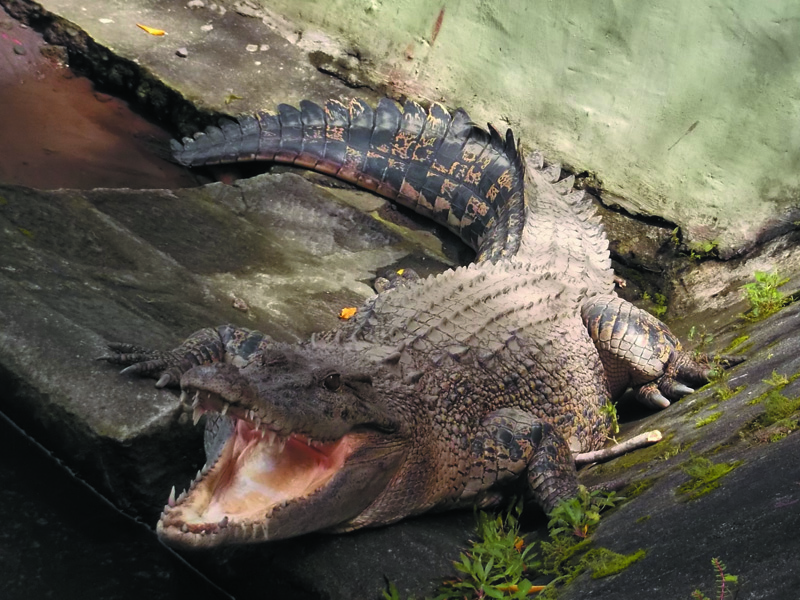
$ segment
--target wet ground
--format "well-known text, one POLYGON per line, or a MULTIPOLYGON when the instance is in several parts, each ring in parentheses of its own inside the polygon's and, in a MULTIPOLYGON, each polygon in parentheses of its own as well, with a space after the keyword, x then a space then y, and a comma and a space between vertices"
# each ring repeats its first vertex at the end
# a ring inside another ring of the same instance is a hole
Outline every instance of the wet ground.
POLYGON ((0 182, 46 189, 88 189, 102 187, 164 189, 197 185, 195 175, 163 158, 171 135, 132 111, 125 102, 96 90, 88 79, 75 75, 65 64, 68 57, 55 46, 47 45, 39 34, 13 20, 0 8, 0 153, 0 182))

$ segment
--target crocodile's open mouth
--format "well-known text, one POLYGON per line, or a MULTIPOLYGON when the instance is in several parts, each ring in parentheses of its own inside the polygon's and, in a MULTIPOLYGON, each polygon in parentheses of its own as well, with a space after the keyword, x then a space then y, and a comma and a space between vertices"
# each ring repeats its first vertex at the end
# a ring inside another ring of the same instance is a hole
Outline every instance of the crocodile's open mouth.
POLYGON ((346 460, 362 444, 358 434, 348 434, 334 441, 313 440, 306 436, 293 433, 281 433, 260 422, 253 412, 228 404, 218 395, 204 390, 194 393, 193 403, 195 424, 204 412, 217 412, 228 416, 233 431, 221 450, 217 460, 200 471, 188 490, 176 498, 174 488, 157 526, 159 535, 178 545, 191 546, 207 546, 216 543, 210 539, 205 543, 202 538, 219 536, 244 541, 272 539, 269 529, 271 517, 291 504, 305 501, 324 488, 342 468, 346 460))

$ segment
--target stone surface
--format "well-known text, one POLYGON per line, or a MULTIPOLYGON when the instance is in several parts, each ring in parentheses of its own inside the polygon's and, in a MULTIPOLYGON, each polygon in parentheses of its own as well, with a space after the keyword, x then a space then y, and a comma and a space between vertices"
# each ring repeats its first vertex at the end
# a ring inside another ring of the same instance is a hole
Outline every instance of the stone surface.
MULTIPOLYGON (((410 264, 423 271, 445 266, 439 243, 372 196, 316 186, 291 173, 282 174, 182 191, 109 190, 41 192, 10 186, 0 186, 0 399, 2 410, 42 440, 87 480, 125 510, 152 524, 173 483, 179 488, 203 462, 199 428, 192 428, 172 393, 153 389, 152 382, 119 377, 115 369, 92 361, 107 341, 125 340, 161 348, 171 346, 195 328, 231 321, 289 341, 335 324, 337 310, 366 296, 375 270, 410 264)), ((653 417, 629 409, 625 435, 659 426, 672 442, 694 442, 690 449, 664 461, 652 458, 663 450, 638 453, 584 472, 587 484, 623 476, 658 478, 653 487, 603 520, 595 543, 623 552, 647 547, 649 556, 615 578, 599 581, 583 578, 565 593, 570 597, 640 598, 644 589, 663 597, 685 598, 694 587, 712 587, 711 556, 720 556, 743 580, 743 598, 784 597, 798 586, 789 561, 797 554, 798 495, 796 481, 797 432, 774 445, 739 439, 738 432, 764 408, 746 402, 764 391, 773 369, 788 376, 798 373, 798 308, 790 307, 762 324, 743 325, 737 287, 757 269, 775 264, 793 278, 786 291, 800 289, 792 225, 783 236, 768 243, 762 256, 739 259, 732 283, 730 263, 704 261, 699 268, 675 273, 675 286, 698 290, 675 303, 676 309, 692 311, 674 328, 685 334, 691 325, 706 325, 720 348, 749 330, 749 361, 730 373, 730 386, 746 385, 746 389, 717 408, 724 416, 700 429, 695 420, 709 413, 710 390, 690 397, 653 417), (686 479, 679 467, 693 453, 719 460, 744 459, 744 464, 724 479, 721 488, 696 501, 683 504, 673 490, 686 479)), ((91 67, 100 80, 139 95, 168 119, 179 121, 197 113, 173 91, 178 89, 209 111, 239 112, 302 98, 353 95, 342 83, 321 76, 306 63, 305 51, 273 33, 263 22, 208 3, 75 3, 55 0, 47 6, 80 28, 29 4, 3 1, 46 29, 51 40, 68 45, 75 61, 91 67), (135 26, 136 22, 167 30, 167 36, 153 36, 135 26), (269 62, 260 59, 264 43, 278 53, 269 62), (189 50, 186 59, 174 55, 181 46, 189 50)), ((387 577, 398 585, 402 596, 430 594, 473 532, 469 511, 414 519, 388 528, 339 536, 310 536, 271 545, 188 555, 188 559, 238 598, 263 597, 267 579, 271 590, 301 598, 379 598, 387 577)), ((668 225, 653 231, 639 227, 617 237, 619 255, 657 265, 670 230, 668 225), (631 244, 636 235, 648 243, 631 244)), ((259 7, 241 5, 239 11, 258 15, 259 7)), ((797 381, 785 394, 800 395, 797 381)))
POLYGON ((166 442, 181 449, 181 440, 198 439, 199 433, 185 427, 174 393, 154 390, 152 382, 119 377, 111 366, 93 361, 110 341, 129 341, 156 348, 172 347, 195 329, 228 321, 259 329, 287 342, 307 337, 311 332, 334 326, 341 307, 357 305, 371 293, 369 284, 376 272, 395 263, 442 269, 445 260, 431 235, 418 232, 417 237, 428 240, 427 249, 404 242, 397 232, 405 228, 395 222, 393 231, 381 221, 335 200, 333 193, 289 173, 243 180, 233 187, 221 184, 176 191, 97 190, 40 192, 20 187, 0 186, 0 217, 3 252, 0 259, 0 315, 4 324, 0 334, 0 369, 9 393, 2 410, 36 432, 51 436, 57 445, 102 483, 101 490, 133 509, 155 511, 157 497, 167 494, 179 469, 183 481, 200 460, 199 441, 193 457, 161 455, 166 442), (131 472, 106 463, 106 453, 130 466, 131 472))
MULTIPOLYGON (((644 547, 648 555, 618 575, 597 581, 584 575, 567 588, 563 598, 640 598, 642 593, 665 598, 687 598, 698 587, 713 598, 714 580, 711 557, 718 557, 727 565, 729 573, 740 575, 741 590, 737 598, 794 598, 800 581, 796 566, 800 543, 795 533, 800 525, 800 476, 796 462, 800 452, 800 433, 796 432, 777 442, 767 442, 751 425, 766 407, 751 402, 772 388, 768 382, 777 373, 789 378, 800 375, 800 306, 795 304, 758 324, 744 324, 740 319, 728 324, 731 331, 719 337, 717 343, 721 348, 740 336, 750 336, 738 348, 746 350, 747 361, 730 371, 725 383, 732 389, 743 387, 740 392, 724 402, 715 396, 718 386, 693 394, 660 413, 628 423, 624 428, 625 437, 657 427, 667 439, 652 448, 583 471, 586 484, 626 476, 634 483, 647 480, 653 485, 626 505, 604 518, 594 538, 594 545, 607 547, 619 553, 630 553, 644 547), (676 489, 689 479, 681 467, 694 456, 703 456, 716 463, 742 461, 741 465, 720 480, 721 487, 691 502, 676 489), (698 428, 698 420, 720 411, 720 419, 698 428)), ((800 397, 800 377, 780 391, 788 398, 800 397)))
POLYGON ((4 524, 0 537, 0 562, 3 566, 3 576, 0 580, 0 596, 5 600, 27 600, 33 598, 83 598, 87 596, 120 600, 171 600, 186 598, 230 599, 230 597, 157 540, 148 526, 122 513, 76 478, 43 449, 17 429, 0 413, 0 451, 5 458, 0 461, 0 516, 4 524))

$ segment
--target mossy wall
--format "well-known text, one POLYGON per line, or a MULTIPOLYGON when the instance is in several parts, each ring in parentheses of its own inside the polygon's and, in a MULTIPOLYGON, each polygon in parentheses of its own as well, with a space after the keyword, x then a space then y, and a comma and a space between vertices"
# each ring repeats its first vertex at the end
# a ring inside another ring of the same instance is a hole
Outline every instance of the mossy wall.
POLYGON ((793 0, 637 0, 529 1, 493 0, 259 0, 267 8, 293 21, 311 43, 320 32, 339 42, 372 82, 387 82, 394 91, 425 100, 443 99, 449 107, 464 106, 477 121, 512 126, 522 139, 575 170, 598 174, 607 195, 632 211, 659 215, 680 225, 687 241, 717 241, 723 251, 745 246, 763 230, 800 219, 800 3, 793 0))

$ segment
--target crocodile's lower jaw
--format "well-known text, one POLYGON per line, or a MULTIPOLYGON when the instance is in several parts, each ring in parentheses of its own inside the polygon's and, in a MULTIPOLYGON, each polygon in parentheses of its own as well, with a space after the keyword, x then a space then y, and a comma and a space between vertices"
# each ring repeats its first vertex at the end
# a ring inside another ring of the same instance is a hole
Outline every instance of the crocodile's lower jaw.
POLYGON ((271 539, 269 528, 271 517, 292 504, 306 502, 316 493, 324 489, 341 469, 347 459, 359 445, 358 435, 347 435, 334 442, 309 445, 304 437, 295 435, 283 438, 259 430, 246 420, 237 419, 234 434, 230 436, 214 465, 200 473, 188 490, 176 499, 172 495, 157 525, 157 534, 172 545, 197 548, 215 546, 221 542, 253 542, 271 539))

